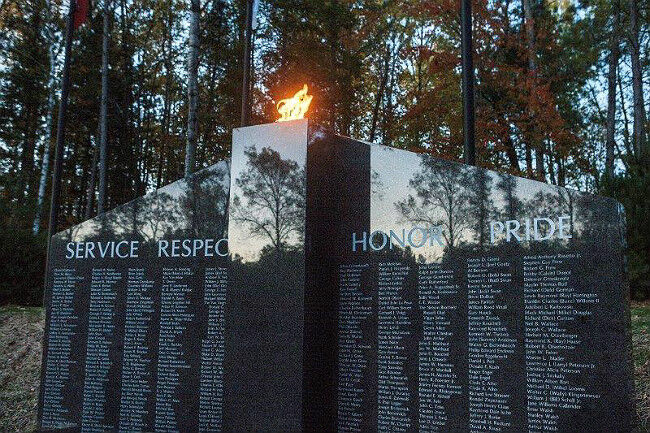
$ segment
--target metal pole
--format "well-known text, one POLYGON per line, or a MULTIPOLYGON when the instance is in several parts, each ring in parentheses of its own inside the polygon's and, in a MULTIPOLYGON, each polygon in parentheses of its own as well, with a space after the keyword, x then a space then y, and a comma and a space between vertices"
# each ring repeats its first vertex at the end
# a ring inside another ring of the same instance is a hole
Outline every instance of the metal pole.
POLYGON ((476 165, 475 136, 475 114, 474 91, 474 70, 472 54, 473 53, 472 42, 472 11, 471 0, 461 0, 461 43, 462 65, 463 118, 464 146, 464 159, 466 164, 472 165, 476 165))
POLYGON ((252 30, 253 0, 246 0, 246 16, 245 39, 244 56, 242 92, 241 121, 241 126, 248 126, 250 119, 250 82, 252 30))
POLYGON ((76 7, 76 0, 70 0, 70 5, 66 27, 66 32, 63 73, 61 95, 58 114, 57 132, 54 164, 52 176, 52 185, 51 200, 48 229, 46 269, 45 282, 47 285, 47 275, 49 267, 49 262, 51 243, 51 239, 57 230, 60 195, 61 191, 61 177, 62 165, 64 154, 64 147, 66 120, 70 82, 70 62, 72 39, 74 29, 73 25, 74 15, 76 7))

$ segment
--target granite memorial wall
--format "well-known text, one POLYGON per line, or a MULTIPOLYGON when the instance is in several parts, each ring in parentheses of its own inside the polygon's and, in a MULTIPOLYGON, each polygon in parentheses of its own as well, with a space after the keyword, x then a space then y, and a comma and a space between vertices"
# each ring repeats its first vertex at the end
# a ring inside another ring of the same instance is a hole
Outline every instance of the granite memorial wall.
POLYGON ((188 182, 181 180, 54 236, 45 301, 47 308, 39 413, 39 425, 44 429, 90 432, 121 431, 221 431, 223 417, 225 330, 224 323, 227 276, 227 206, 229 183, 229 163, 223 162, 199 172, 188 182))
POLYGON ((302 432, 303 346, 305 239, 305 202, 306 192, 305 169, 307 153, 307 120, 239 128, 233 131, 231 198, 229 212, 230 277, 227 306, 233 324, 229 337, 233 347, 226 346, 226 368, 242 380, 226 386, 224 431, 243 432, 302 432))
POLYGON ((628 328, 628 302, 623 270, 623 214, 615 201, 516 177, 340 137, 302 120, 235 129, 231 162, 223 162, 54 236, 45 301, 47 309, 39 419, 41 428, 83 432, 467 432, 632 432, 633 389, 628 328))
POLYGON ((307 265, 308 269, 306 326, 312 324, 311 333, 325 338, 313 347, 321 361, 313 364, 313 385, 318 398, 306 403, 312 431, 364 432, 631 432, 633 420, 633 385, 628 328, 628 294, 624 274, 624 220, 621 207, 613 200, 405 151, 345 139, 322 132, 313 136, 308 157, 307 265))
POLYGON ((44 431, 101 432, 302 432, 302 370, 304 269, 305 168, 307 149, 307 122, 235 129, 231 162, 221 162, 198 173, 54 236, 45 301, 47 308, 42 383, 39 404, 39 425, 44 431))

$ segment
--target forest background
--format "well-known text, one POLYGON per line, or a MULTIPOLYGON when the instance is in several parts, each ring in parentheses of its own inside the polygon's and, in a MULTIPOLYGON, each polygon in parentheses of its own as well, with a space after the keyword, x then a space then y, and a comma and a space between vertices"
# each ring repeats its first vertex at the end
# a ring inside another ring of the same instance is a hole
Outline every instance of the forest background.
MULTIPOLYGON (((650 82, 650 0, 475 0, 473 4, 476 81, 477 163, 483 167, 616 198, 625 206, 627 218, 628 272, 633 298, 650 299, 650 143, 647 118, 650 82)), ((197 169, 228 156, 232 129, 240 125, 246 6, 245 0, 104 0, 91 3, 88 22, 77 30, 72 48, 71 85, 63 168, 60 228, 65 228, 184 176, 187 148, 194 150, 197 169), (103 54, 107 54, 106 194, 99 194, 100 116, 103 54), (103 50, 105 17, 107 49, 103 50)), ((308 117, 342 135, 461 161, 463 144, 460 54, 459 0, 261 0, 253 37, 251 93, 251 123, 267 123, 278 118, 274 102, 292 95, 306 82, 315 98, 308 117)), ((67 0, 0 0, 0 297, 0 304, 40 305, 53 154, 61 76, 67 0)))

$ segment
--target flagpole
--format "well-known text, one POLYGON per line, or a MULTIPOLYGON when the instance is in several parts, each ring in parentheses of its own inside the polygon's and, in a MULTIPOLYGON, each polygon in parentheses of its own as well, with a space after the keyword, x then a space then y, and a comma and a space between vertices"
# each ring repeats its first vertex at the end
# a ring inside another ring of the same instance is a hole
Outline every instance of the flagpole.
POLYGON ((242 96, 241 117, 241 126, 248 126, 250 119, 250 85, 251 63, 252 24, 253 14, 253 0, 246 0, 246 16, 245 39, 243 71, 242 96))
POLYGON ((471 0, 461 0, 461 42, 462 76, 463 110, 464 154, 464 159, 466 164, 475 165, 476 161, 475 140, 475 113, 474 90, 474 75, 472 39, 472 9, 471 0))
POLYGON ((65 41, 64 62, 61 93, 58 115, 57 132, 53 171, 52 176, 52 187, 48 229, 46 269, 45 283, 47 284, 47 274, 49 266, 49 260, 51 245, 51 239, 57 230, 61 188, 61 175, 64 150, 66 119, 70 82, 70 63, 72 40, 74 29, 74 17, 76 9, 76 0, 70 0, 69 10, 67 20, 65 41))

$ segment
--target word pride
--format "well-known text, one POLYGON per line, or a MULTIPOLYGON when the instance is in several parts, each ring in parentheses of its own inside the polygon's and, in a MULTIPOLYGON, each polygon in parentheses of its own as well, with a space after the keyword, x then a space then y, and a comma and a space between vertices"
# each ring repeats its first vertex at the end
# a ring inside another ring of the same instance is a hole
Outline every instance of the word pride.
POLYGON ((493 245, 498 239, 503 239, 507 242, 515 241, 519 242, 532 240, 541 241, 552 239, 554 236, 559 239, 568 239, 572 238, 571 233, 567 233, 568 228, 570 230, 570 216, 558 216, 555 220, 545 217, 541 217, 532 219, 526 219, 521 222, 517 220, 495 221, 490 223, 490 240, 493 245))

